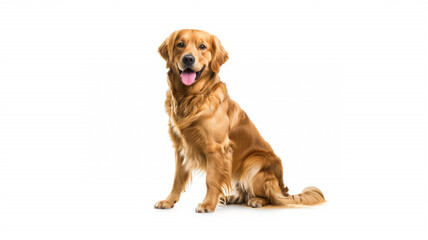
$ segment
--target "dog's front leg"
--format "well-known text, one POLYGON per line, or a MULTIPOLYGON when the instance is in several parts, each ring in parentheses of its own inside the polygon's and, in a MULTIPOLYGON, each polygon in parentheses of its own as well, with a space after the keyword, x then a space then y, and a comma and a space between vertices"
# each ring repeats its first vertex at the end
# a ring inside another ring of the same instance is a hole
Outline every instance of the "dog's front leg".
POLYGON ((155 204, 155 208, 164 209, 172 208, 174 205, 179 199, 181 194, 184 190, 187 183, 189 179, 190 174, 185 168, 183 165, 183 158, 179 153, 177 149, 175 154, 176 162, 176 167, 174 181, 172 189, 170 193, 166 199, 162 201, 160 201, 155 204))
POLYGON ((206 154, 207 163, 206 172, 206 180, 207 192, 205 197, 202 203, 198 204, 195 211, 199 213, 203 213, 214 212, 218 202, 220 194, 225 195, 230 188, 231 180, 231 154, 226 153, 223 151, 217 151, 215 152, 206 154))

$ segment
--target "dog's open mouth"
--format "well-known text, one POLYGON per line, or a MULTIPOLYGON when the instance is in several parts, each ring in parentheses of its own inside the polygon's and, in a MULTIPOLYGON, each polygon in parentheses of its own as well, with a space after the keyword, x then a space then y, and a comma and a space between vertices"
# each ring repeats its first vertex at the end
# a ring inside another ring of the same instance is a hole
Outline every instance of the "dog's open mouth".
POLYGON ((204 70, 205 66, 200 70, 201 71, 195 72, 188 68, 183 71, 182 71, 178 68, 181 79, 183 84, 187 85, 188 86, 192 84, 200 77, 203 70, 204 70))

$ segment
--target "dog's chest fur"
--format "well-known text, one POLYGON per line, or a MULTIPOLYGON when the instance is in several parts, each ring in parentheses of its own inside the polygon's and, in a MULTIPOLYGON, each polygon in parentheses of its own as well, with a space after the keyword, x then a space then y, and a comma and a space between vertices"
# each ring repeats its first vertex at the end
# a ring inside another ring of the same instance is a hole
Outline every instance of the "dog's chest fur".
POLYGON ((223 94, 216 94, 212 96, 195 96, 191 98, 177 100, 170 92, 168 92, 165 104, 169 118, 170 134, 175 147, 178 153, 183 159, 183 164, 189 171, 194 169, 205 170, 207 163, 206 157, 203 151, 207 146, 211 144, 207 138, 207 129, 216 127, 212 122, 219 107, 223 100, 224 96, 223 94))

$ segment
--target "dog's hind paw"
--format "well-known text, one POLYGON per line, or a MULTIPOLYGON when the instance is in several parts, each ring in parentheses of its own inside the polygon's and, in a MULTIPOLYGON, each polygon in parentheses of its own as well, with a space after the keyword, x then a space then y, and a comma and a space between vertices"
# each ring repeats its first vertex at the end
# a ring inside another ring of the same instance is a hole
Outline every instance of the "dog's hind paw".
POLYGON ((246 203, 250 206, 254 208, 259 208, 264 206, 267 205, 268 201, 264 198, 262 198, 256 197, 251 199, 246 203))

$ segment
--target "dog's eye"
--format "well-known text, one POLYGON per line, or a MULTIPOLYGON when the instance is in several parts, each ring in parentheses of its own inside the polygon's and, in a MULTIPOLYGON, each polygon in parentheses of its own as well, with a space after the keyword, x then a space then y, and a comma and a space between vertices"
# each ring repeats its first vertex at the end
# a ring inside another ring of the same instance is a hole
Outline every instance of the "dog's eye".
POLYGON ((184 47, 184 43, 182 42, 180 42, 176 45, 179 47, 184 47))
POLYGON ((200 47, 200 49, 206 49, 206 46, 203 44, 201 44, 200 47))

